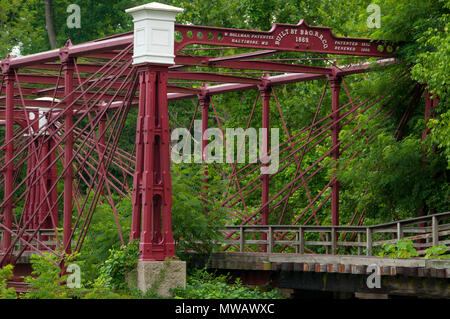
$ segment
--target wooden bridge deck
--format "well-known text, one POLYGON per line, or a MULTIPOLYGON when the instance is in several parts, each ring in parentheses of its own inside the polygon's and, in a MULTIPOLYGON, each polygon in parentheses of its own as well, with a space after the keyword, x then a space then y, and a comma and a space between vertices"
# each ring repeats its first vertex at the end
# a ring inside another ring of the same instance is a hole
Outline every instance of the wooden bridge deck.
POLYGON ((269 283, 276 287, 297 290, 309 290, 335 292, 360 293, 366 293, 382 295, 401 295, 440 298, 450 298, 450 260, 423 259, 419 258, 401 259, 383 258, 368 256, 323 255, 269 253, 217 253, 208 258, 192 254, 192 264, 197 267, 205 267, 234 275, 242 278, 246 284, 263 285, 269 283), (367 269, 372 265, 376 265, 381 281, 381 288, 371 288, 367 286, 366 279, 374 272, 367 269))

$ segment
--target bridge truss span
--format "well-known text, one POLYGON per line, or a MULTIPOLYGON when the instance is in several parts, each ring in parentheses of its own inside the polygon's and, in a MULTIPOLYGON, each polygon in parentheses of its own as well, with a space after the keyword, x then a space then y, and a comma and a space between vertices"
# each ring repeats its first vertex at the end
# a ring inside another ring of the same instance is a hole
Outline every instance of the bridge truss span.
MULTIPOLYGON (((364 39, 336 37, 329 28, 309 26, 303 19, 298 25, 276 24, 268 32, 174 24, 174 16, 180 10, 145 7, 128 11, 132 14, 142 10, 148 17, 143 23, 135 17, 135 31, 79 44, 68 42, 60 49, 19 57, 9 56, 1 61, 0 92, 0 123, 2 130, 0 156, 2 172, 0 187, 3 197, 0 204, 0 263, 16 263, 25 252, 54 254, 61 264, 65 253, 80 251, 98 205, 110 205, 121 242, 139 239, 141 260, 163 260, 174 255, 171 208, 172 196, 170 148, 171 131, 177 123, 170 115, 170 108, 180 101, 194 99, 190 132, 196 118, 202 121, 202 137, 208 126, 217 126, 224 136, 223 106, 218 96, 239 92, 253 98, 245 123, 249 126, 271 129, 271 121, 280 123, 279 132, 283 140, 275 147, 266 134, 262 142, 270 154, 279 158, 278 170, 269 174, 260 174, 268 162, 237 163, 237 158, 230 163, 226 179, 229 190, 223 194, 220 207, 226 211, 233 225, 321 225, 317 213, 326 211, 333 226, 345 224, 359 226, 364 225, 364 211, 357 211, 343 221, 339 213, 340 186, 337 171, 346 167, 336 163, 357 139, 370 143, 374 136, 365 134, 361 127, 376 117, 386 121, 392 114, 388 99, 382 96, 362 99, 352 95, 345 79, 349 76, 368 72, 395 63, 396 44, 364 39), (279 103, 283 87, 311 81, 319 82, 323 88, 310 124, 298 129, 291 126, 292 110, 279 103), (132 202, 131 233, 126 235, 121 228, 118 198, 126 198, 132 202), (122 133, 127 119, 131 113, 136 117, 135 146, 128 149, 122 133), (152 17, 161 10, 166 12, 163 29, 156 31, 151 27, 152 17), (328 172, 333 172, 326 183, 311 191, 310 182, 328 172), (290 201, 304 198, 303 210, 292 211, 290 201), (349 134, 340 135, 344 127, 349 134)), ((266 252, 269 246, 267 234, 261 234, 260 238, 254 237, 255 245, 245 248, 255 252, 266 252)), ((243 240, 241 228, 224 236, 230 241, 225 250, 239 250, 235 241, 243 240)), ((269 237, 278 242, 297 240, 290 232, 277 232, 269 237)), ((326 234, 319 233, 324 246, 330 241, 326 234)), ((347 156, 349 162, 358 156, 358 151, 347 156)), ((208 176, 208 165, 204 165, 205 181, 208 176)), ((420 99, 423 88, 414 91, 420 99)), ((201 143, 203 155, 208 143, 201 143)))

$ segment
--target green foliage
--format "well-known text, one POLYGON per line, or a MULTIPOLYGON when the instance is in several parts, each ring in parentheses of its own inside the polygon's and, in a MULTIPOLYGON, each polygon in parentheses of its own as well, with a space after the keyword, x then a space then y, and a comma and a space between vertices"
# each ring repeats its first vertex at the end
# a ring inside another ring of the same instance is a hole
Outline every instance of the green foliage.
POLYGON ((115 206, 117 213, 117 222, 112 209, 108 202, 99 203, 93 215, 91 223, 87 234, 78 260, 84 262, 83 275, 83 281, 87 284, 97 278, 100 266, 109 256, 109 249, 118 249, 122 245, 117 226, 118 221, 124 238, 124 243, 127 242, 130 231, 132 206, 131 201, 126 198, 118 198, 118 196, 114 196, 115 206))
MULTIPOLYGON (((402 239, 393 244, 382 244, 382 252, 379 252, 378 257, 400 258, 408 258, 417 257, 419 254, 413 246, 413 241, 409 239, 402 239)), ((424 251, 424 259, 446 259, 450 258, 450 255, 445 255, 447 248, 445 244, 437 246, 432 246, 424 251)))
POLYGON ((429 247, 429 248, 425 250, 425 254, 423 258, 428 259, 450 259, 450 255, 445 255, 447 249, 446 245, 442 245, 429 247))
POLYGON ((449 139, 450 133, 450 109, 445 113, 441 114, 438 119, 431 119, 428 124, 428 126, 431 130, 431 138, 437 147, 443 151, 447 158, 447 164, 448 164, 447 168, 450 168, 450 137, 449 139))
POLYGON ((1 268, 0 269, 0 299, 16 299, 17 297, 16 293, 14 289, 15 288, 7 288, 7 282, 12 279, 13 273, 13 266, 11 265, 7 265, 1 268))
POLYGON ((220 204, 221 195, 224 188, 224 182, 217 177, 211 176, 206 184, 203 180, 203 170, 200 165, 198 170, 196 166, 172 165, 172 219, 174 240, 177 242, 177 255, 187 250, 193 250, 199 253, 208 253, 214 250, 216 246, 213 242, 222 238, 219 230, 225 223, 225 213, 220 204))
POLYGON ((28 7, 27 1, 19 0, 0 0, 0 38, 2 39, 0 45, 0 60, 4 57, 16 47, 22 49, 30 48, 35 44, 38 37, 29 23, 32 16, 32 14, 28 7), (30 33, 34 33, 37 37, 31 37, 30 33))
POLYGON ((33 269, 32 276, 25 277, 25 282, 30 283, 30 292, 24 295, 24 299, 65 299, 69 298, 69 292, 65 285, 68 276, 60 276, 60 269, 57 263, 57 259, 54 255, 47 253, 43 253, 43 255, 32 255, 30 260, 33 269))
POLYGON ((86 293, 83 297, 83 299, 131 299, 135 298, 135 296, 127 294, 123 292, 116 292, 107 287, 108 283, 106 277, 98 277, 95 281, 90 289, 86 293))
MULTIPOLYGON (((449 190, 445 170, 446 164, 440 156, 429 152, 428 158, 424 159, 423 154, 426 147, 421 140, 411 136, 397 142, 393 137, 380 132, 374 142, 365 145, 363 140, 356 142, 355 150, 359 150, 361 155, 358 160, 351 163, 340 173, 339 178, 346 189, 343 195, 346 200, 343 207, 357 203, 357 209, 366 211, 367 216, 373 218, 373 222, 383 222, 415 216, 419 208, 425 203, 429 207, 435 207, 437 211, 444 211, 448 206, 448 198, 449 190)), ((341 158, 340 163, 345 164, 349 155, 354 154, 350 152, 341 158)))
POLYGON ((109 258, 104 261, 99 268, 99 275, 94 284, 95 288, 103 287, 115 290, 127 290, 128 288, 126 281, 126 274, 131 271, 136 269, 139 255, 139 242, 137 240, 129 244, 118 249, 110 249, 109 252, 110 253, 109 258))
POLYGON ((380 257, 399 258, 410 258, 418 256, 418 252, 416 250, 413 246, 413 241, 409 239, 400 239, 394 244, 383 244, 382 249, 378 256, 380 257))
POLYGON ((239 278, 230 284, 231 278, 229 275, 221 275, 217 276, 213 273, 209 273, 204 269, 200 270, 196 269, 187 279, 187 285, 186 289, 178 288, 172 291, 174 298, 179 299, 280 299, 284 298, 283 295, 276 290, 263 291, 259 288, 254 289, 244 286, 239 278))

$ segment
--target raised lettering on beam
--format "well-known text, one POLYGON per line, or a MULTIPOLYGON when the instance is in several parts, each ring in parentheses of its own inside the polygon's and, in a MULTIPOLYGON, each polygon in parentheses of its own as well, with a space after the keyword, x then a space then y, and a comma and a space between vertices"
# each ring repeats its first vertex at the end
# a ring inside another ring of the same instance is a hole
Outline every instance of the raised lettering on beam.
POLYGON ((302 19, 297 25, 278 24, 274 24, 270 31, 256 31, 196 26, 176 25, 175 30, 182 33, 183 37, 182 41, 176 44, 176 51, 180 50, 187 45, 194 43, 218 45, 225 45, 266 49, 297 51, 337 54, 364 55, 384 57, 391 56, 395 50, 395 46, 391 44, 387 44, 381 41, 367 39, 338 37, 333 34, 331 28, 310 26, 302 19), (197 35, 202 33, 202 37, 197 35))

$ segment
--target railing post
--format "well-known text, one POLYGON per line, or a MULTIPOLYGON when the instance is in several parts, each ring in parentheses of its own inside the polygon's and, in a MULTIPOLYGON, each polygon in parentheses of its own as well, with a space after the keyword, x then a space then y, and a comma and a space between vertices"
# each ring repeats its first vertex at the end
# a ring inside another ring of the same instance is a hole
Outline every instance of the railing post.
POLYGON ((273 252, 273 230, 272 226, 269 226, 268 231, 269 229, 268 234, 268 252, 271 253, 273 252))
POLYGON ((397 223, 397 241, 403 238, 403 225, 401 223, 397 223))
MULTIPOLYGON (((360 244, 362 241, 362 233, 360 232, 357 233, 357 238, 358 244, 360 244)), ((358 255, 362 255, 362 247, 360 245, 358 245, 357 250, 358 255)))
POLYGON ((433 246, 438 246, 439 244, 439 222, 436 216, 432 216, 432 242, 433 246))
POLYGON ((305 246, 305 236, 304 228, 302 227, 300 227, 299 234, 299 242, 300 240, 299 248, 299 252, 300 254, 304 254, 305 246))
POLYGON ((241 226, 240 229, 240 252, 244 252, 245 244, 245 230, 244 226, 241 226))
POLYGON ((332 227, 331 230, 331 254, 334 255, 336 254, 337 250, 337 236, 335 227, 332 227))
POLYGON ((366 254, 367 256, 371 256, 372 254, 372 229, 368 227, 366 229, 366 254))
POLYGON ((330 254, 330 249, 331 251, 330 247, 331 248, 329 244, 330 240, 330 232, 326 232, 325 236, 326 242, 327 242, 325 246, 326 250, 326 254, 330 254))

